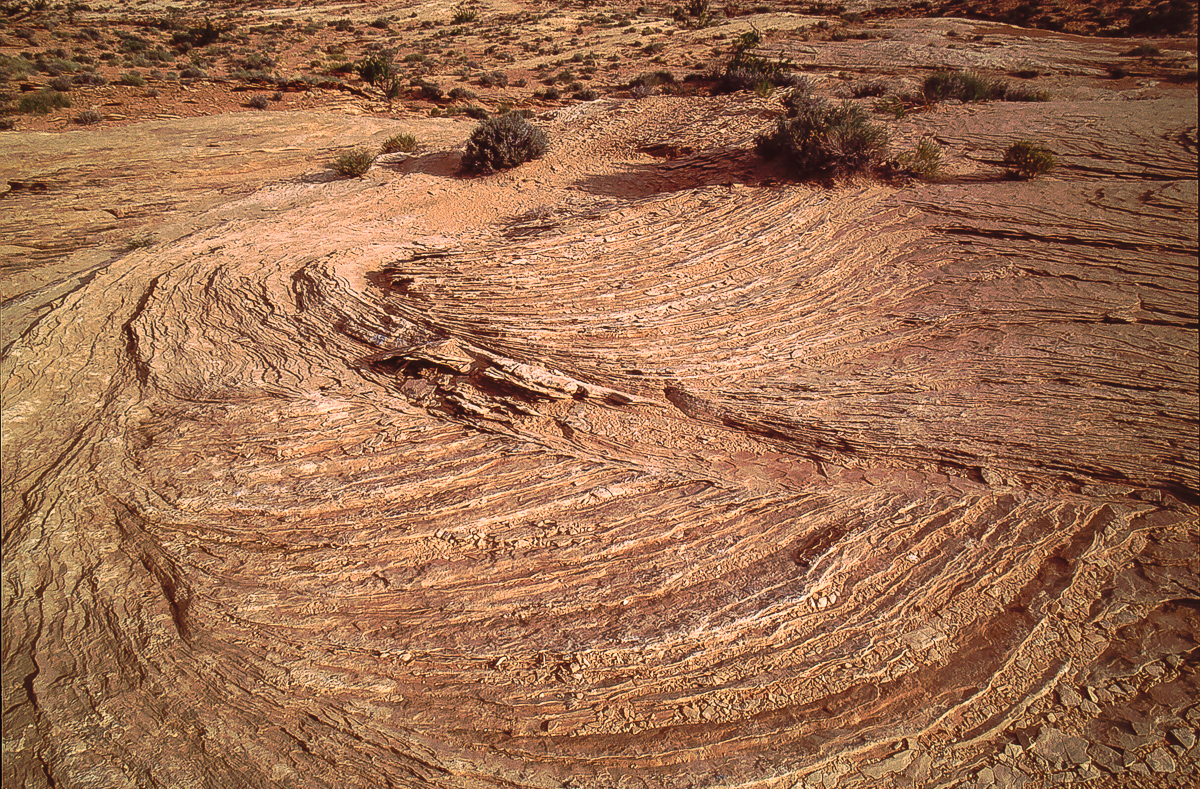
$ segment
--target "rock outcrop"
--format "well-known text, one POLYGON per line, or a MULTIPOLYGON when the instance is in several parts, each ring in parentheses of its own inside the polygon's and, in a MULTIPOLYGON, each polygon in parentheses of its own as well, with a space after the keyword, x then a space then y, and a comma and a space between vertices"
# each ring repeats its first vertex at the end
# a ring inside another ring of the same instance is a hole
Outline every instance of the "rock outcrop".
MULTIPOLYGON (((750 152, 762 102, 748 97, 597 102, 546 120, 556 145, 546 159, 479 181, 454 176, 450 147, 380 164, 363 180, 328 180, 305 113, 276 116, 270 135, 294 140, 288 154, 248 154, 258 187, 238 190, 189 139, 206 120, 155 121, 156 161, 215 181, 166 205, 153 191, 158 164, 129 172, 114 205, 147 188, 146 212, 167 217, 149 243, 120 251, 79 235, 117 222, 81 164, 55 191, 16 190, 3 199, 44 217, 5 253, 45 268, 9 299, 3 360, 4 628, 4 785, 34 787, 1045 786, 1055 784, 1182 786, 1195 782, 1198 677, 1196 104, 1194 87, 1132 99, 938 109, 915 118, 911 132, 936 134, 950 153, 947 181, 903 187, 856 181, 831 187, 780 182, 750 152), (1033 127, 1053 140, 1063 165, 1051 179, 1004 181, 995 160, 1013 132, 1033 127), (639 152, 671 144, 670 159, 639 152)), ((105 137, 78 138, 78 159, 99 162, 105 137)), ((40 164, 6 163, 9 181, 37 181, 40 164)))

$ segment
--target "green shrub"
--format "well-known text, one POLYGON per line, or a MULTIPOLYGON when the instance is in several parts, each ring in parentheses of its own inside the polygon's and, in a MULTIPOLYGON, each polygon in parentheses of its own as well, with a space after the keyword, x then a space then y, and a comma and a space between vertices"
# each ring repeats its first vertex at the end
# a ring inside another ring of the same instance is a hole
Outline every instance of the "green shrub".
POLYGON ((486 109, 477 105, 468 105, 462 108, 462 112, 472 119, 481 120, 487 119, 490 116, 486 109))
POLYGON ((463 5, 456 9, 451 19, 451 23, 458 25, 465 24, 476 21, 478 17, 478 11, 463 5))
POLYGON ((85 72, 74 76, 71 80, 73 86, 87 85, 102 86, 107 84, 107 79, 101 75, 94 72, 85 72))
POLYGON ((247 105, 254 109, 263 110, 268 109, 270 101, 266 94, 257 94, 248 100, 247 105))
POLYGON ((1007 90, 1005 83, 967 72, 947 71, 942 70, 927 76, 923 84, 923 92, 927 101, 940 101, 952 99, 968 102, 1000 100, 1005 97, 1007 90))
POLYGON ((341 154, 333 161, 333 168, 341 175, 349 177, 357 177, 363 175, 369 170, 375 159, 375 153, 365 148, 356 148, 341 154))
POLYGON ((789 117, 778 120, 774 129, 759 135, 756 142, 759 153, 767 158, 780 158, 800 177, 822 176, 838 173, 861 171, 879 164, 887 153, 888 135, 886 129, 870 122, 865 112, 858 106, 848 102, 835 105, 819 99, 811 98, 796 102, 789 110, 789 117))
POLYGON ((58 108, 68 108, 72 105, 70 98, 64 93, 50 89, 44 89, 37 92, 23 95, 17 105, 17 111, 26 114, 32 114, 45 115, 58 108))
POLYGON ((510 82, 506 73, 497 70, 490 73, 483 74, 478 78, 479 84, 485 87, 507 87, 510 82))
POLYGON ((145 78, 140 74, 136 72, 127 72, 120 75, 118 82, 123 85, 130 86, 141 87, 146 84, 145 78))
POLYGON ((791 63, 781 57, 774 60, 760 56, 755 52, 762 42, 761 34, 756 30, 750 30, 740 35, 735 43, 733 53, 725 69, 713 87, 713 92, 718 94, 735 92, 743 90, 755 90, 765 84, 777 87, 794 86, 798 77, 791 72, 791 63))
POLYGON ((898 119, 903 118, 907 113, 907 108, 904 102, 899 96, 891 95, 880 98, 874 102, 873 107, 874 111, 883 114, 889 114, 898 119))
POLYGON ((354 69, 364 81, 372 85, 380 85, 392 77, 393 73, 393 68, 389 59, 380 55, 371 55, 364 58, 354 65, 354 69))
POLYGON ((381 146, 381 151, 385 153, 404 152, 408 153, 414 151, 418 145, 418 141, 415 135, 408 133, 398 133, 386 139, 381 146))
POLYGON ((940 172, 944 157, 944 152, 941 146, 931 138, 925 137, 918 142, 913 152, 900 155, 898 159, 898 166, 905 174, 925 180, 931 180, 937 177, 940 172))
POLYGON ((1003 159, 1003 163, 1010 175, 1023 179, 1027 179, 1052 171, 1057 165, 1057 160, 1053 152, 1044 146, 1036 142, 1028 140, 1021 140, 1010 146, 1005 152, 1003 159))
POLYGON ((441 100, 444 96, 443 90, 437 84, 421 81, 417 84, 421 97, 433 101, 441 100))
POLYGON ((469 136, 462 162, 463 168, 470 172, 488 173, 503 169, 513 168, 525 162, 543 157, 548 148, 548 141, 544 132, 516 113, 511 113, 483 121, 469 136))

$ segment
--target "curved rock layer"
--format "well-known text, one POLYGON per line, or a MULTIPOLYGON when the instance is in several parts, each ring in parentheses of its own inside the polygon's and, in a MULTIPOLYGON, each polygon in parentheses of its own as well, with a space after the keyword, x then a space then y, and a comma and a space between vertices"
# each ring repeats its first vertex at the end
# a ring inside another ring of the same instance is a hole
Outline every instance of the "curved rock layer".
POLYGON ((444 151, 382 164, 364 181, 286 180, 193 217, 176 239, 125 253, 87 278, 10 344, 4 358, 4 784, 54 787, 927 786, 1142 780, 1184 786, 1196 777, 1197 678, 1196 107, 1192 98, 1141 102, 1136 119, 1119 103, 1080 103, 1095 123, 1061 140, 1062 172, 1038 183, 1004 182, 969 154, 987 133, 948 111, 921 120, 961 157, 964 178, 906 188, 861 184, 828 188, 772 182, 746 147, 762 120, 741 99, 595 104, 555 121, 549 158, 483 181, 458 179, 444 151), (1100 161, 1125 144, 1144 166, 1100 161))

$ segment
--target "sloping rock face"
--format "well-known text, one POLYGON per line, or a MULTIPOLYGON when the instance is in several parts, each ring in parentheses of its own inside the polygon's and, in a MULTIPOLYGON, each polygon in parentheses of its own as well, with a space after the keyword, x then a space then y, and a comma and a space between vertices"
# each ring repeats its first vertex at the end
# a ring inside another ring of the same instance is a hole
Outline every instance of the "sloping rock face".
MULTIPOLYGON (((1186 786, 1195 780, 1197 709, 1196 103, 1194 91, 1130 101, 1079 101, 1063 110, 1059 174, 1037 182, 1003 181, 993 160, 1014 129, 1046 121, 1046 107, 941 109, 915 121, 946 144, 958 174, 939 184, 813 186, 774 182, 747 147, 763 120, 752 98, 593 103, 547 123, 556 147, 546 159, 484 180, 459 179, 444 149, 380 164, 363 181, 324 180, 297 113, 297 156, 255 165, 265 187, 175 215, 165 239, 106 259, 86 276, 64 263, 56 300, 11 329, 4 356, 4 785, 34 787, 1038 786, 1056 784, 1186 786), (668 161, 637 153, 667 145, 682 154, 668 161)), ((174 167, 202 167, 181 145, 174 167)))

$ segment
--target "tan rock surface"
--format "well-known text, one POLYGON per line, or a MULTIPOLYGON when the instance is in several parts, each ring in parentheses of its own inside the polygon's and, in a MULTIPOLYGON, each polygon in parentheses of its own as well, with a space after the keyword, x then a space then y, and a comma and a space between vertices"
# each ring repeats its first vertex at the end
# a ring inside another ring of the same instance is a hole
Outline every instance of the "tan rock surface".
POLYGON ((4 133, 6 181, 48 185, 4 195, 4 784, 34 787, 1048 786, 1068 780, 1115 786, 1189 786, 1196 780, 1197 679, 1196 88, 1165 86, 1140 96, 1074 96, 1047 104, 947 106, 896 123, 899 140, 934 133, 950 154, 946 181, 901 187, 862 181, 828 187, 780 182, 749 145, 778 103, 751 97, 600 100, 541 118, 554 145, 546 159, 482 180, 454 173, 468 121, 416 120, 422 151, 381 159, 364 179, 334 180, 325 167, 334 150, 386 136, 395 122, 304 112, 151 121, 85 135, 4 133), (1052 141, 1064 166, 1039 182, 1003 181, 996 153, 1020 134, 1052 141))

